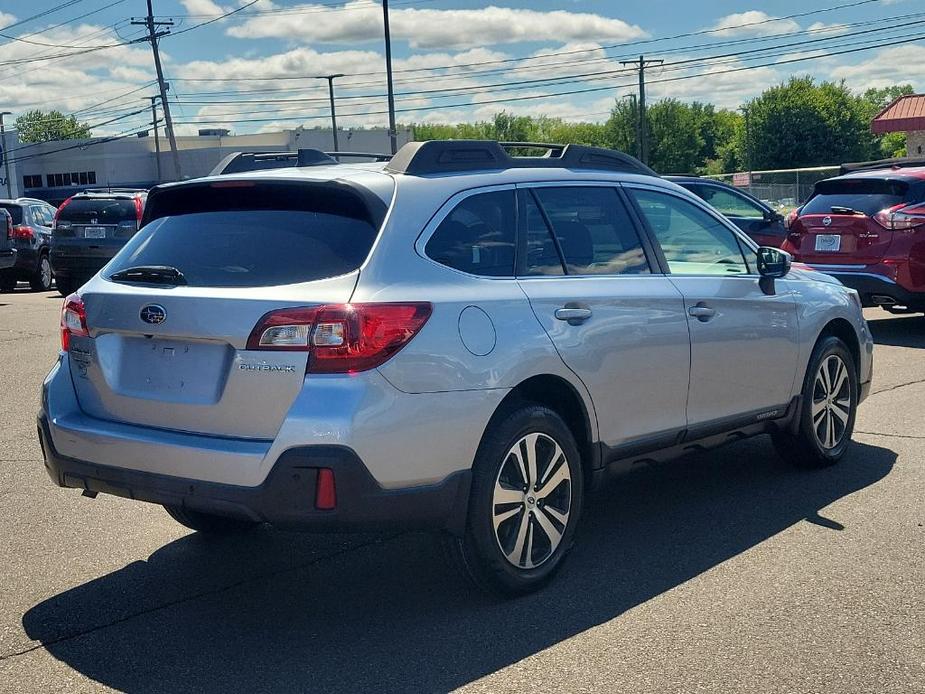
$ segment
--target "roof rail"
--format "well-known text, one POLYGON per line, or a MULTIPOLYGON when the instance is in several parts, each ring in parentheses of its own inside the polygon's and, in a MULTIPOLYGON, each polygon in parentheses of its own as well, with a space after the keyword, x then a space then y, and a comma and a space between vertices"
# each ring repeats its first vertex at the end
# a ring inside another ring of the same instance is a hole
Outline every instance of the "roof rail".
POLYGON ((903 168, 925 166, 925 158, 911 158, 904 157, 900 158, 891 158, 864 162, 846 163, 839 166, 839 174, 844 174, 858 171, 894 168, 900 169, 903 168))
POLYGON ((650 168, 635 158, 619 151, 574 144, 559 144, 516 142, 502 142, 483 140, 435 140, 405 144, 393 157, 385 169, 391 172, 418 176, 423 175, 485 170, 501 170, 513 168, 566 168, 617 171, 652 176, 658 175, 650 168), (514 148, 545 149, 545 155, 536 157, 513 156, 507 151, 514 148))
POLYGON ((371 159, 375 162, 387 162, 392 158, 392 154, 378 153, 357 152, 349 151, 329 151, 323 153, 328 156, 339 161, 342 158, 358 158, 371 159))
POLYGON ((250 171, 266 170, 296 166, 314 166, 339 163, 337 161, 320 150, 312 149, 300 149, 296 152, 233 152, 221 160, 211 171, 209 175, 217 175, 250 171))

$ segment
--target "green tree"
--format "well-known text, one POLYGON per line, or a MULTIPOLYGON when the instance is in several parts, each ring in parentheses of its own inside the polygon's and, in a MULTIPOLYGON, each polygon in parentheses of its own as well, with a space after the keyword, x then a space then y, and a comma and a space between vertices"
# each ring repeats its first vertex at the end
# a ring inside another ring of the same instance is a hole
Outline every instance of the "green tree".
POLYGON ((758 97, 747 104, 748 128, 747 148, 750 154, 752 169, 792 168, 838 163, 869 158, 874 142, 861 98, 851 93, 844 83, 823 82, 817 85, 812 77, 792 77, 789 81, 766 90, 758 97))
POLYGON ((86 139, 92 136, 90 127, 86 123, 81 123, 72 115, 67 115, 55 110, 50 111, 30 110, 20 115, 15 121, 19 139, 22 143, 27 143, 74 139, 86 139))

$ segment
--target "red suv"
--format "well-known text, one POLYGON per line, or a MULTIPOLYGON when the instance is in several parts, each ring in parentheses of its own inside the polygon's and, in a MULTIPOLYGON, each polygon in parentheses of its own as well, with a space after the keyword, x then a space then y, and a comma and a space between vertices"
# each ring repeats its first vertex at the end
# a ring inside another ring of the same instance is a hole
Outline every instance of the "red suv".
POLYGON ((836 277, 844 284, 857 290, 865 306, 880 306, 894 313, 925 311, 925 166, 902 168, 894 166, 855 172, 818 182, 810 199, 787 217, 788 235, 781 248, 792 253, 795 259, 836 277))

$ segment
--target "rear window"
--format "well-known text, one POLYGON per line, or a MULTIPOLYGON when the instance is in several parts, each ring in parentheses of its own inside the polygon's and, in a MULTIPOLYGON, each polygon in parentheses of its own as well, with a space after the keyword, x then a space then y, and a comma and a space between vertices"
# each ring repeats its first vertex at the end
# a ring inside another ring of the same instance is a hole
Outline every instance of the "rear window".
POLYGON ((380 226, 362 198, 341 186, 252 185, 244 188, 192 187, 163 192, 152 204, 154 220, 146 224, 115 257, 108 268, 109 276, 132 267, 147 266, 168 266, 181 271, 188 286, 238 287, 262 287, 305 282, 341 275, 357 269, 368 255, 380 226))
POLYGON ((11 215, 13 224, 18 225, 22 224, 23 218, 23 210, 20 205, 6 204, 0 204, 0 209, 5 209, 11 215))
POLYGON ((912 189, 907 182, 881 179, 843 179, 818 182, 815 187, 815 194, 802 209, 801 214, 831 214, 833 206, 849 208, 863 213, 872 217, 882 210, 899 204, 913 202, 912 189))
POLYGON ((125 221, 136 221, 136 210, 134 201, 130 199, 72 199, 59 213, 59 220, 67 221, 79 224, 84 223, 104 225, 115 225, 125 221))

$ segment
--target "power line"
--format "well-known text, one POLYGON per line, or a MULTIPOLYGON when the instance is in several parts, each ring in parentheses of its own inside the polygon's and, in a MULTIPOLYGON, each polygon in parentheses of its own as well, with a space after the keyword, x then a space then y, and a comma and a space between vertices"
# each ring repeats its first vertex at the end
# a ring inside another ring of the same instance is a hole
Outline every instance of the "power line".
MULTIPOLYGON (((875 43, 867 46, 855 46, 842 50, 825 53, 815 52, 814 55, 722 70, 662 79, 650 80, 649 84, 667 83, 705 77, 710 77, 773 66, 789 64, 861 51, 871 50, 887 46, 900 45, 925 39, 925 34, 917 34, 905 39, 892 39, 886 42, 875 43)), ((633 86, 631 83, 569 90, 555 93, 502 98, 498 99, 396 109, 396 112, 420 112, 453 108, 467 108, 475 106, 552 98, 605 91, 633 86)), ((283 121, 317 120, 328 117, 323 115, 301 117, 222 120, 185 121, 181 124, 200 125, 214 123, 249 123, 283 121)), ((376 111, 342 114, 351 117, 359 117, 385 114, 387 111, 376 111)))

